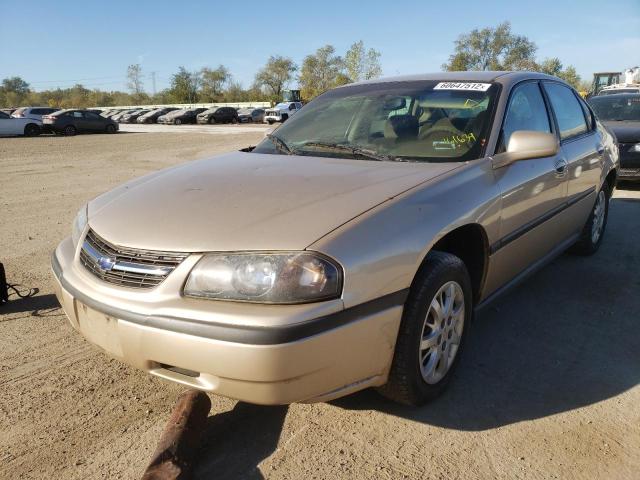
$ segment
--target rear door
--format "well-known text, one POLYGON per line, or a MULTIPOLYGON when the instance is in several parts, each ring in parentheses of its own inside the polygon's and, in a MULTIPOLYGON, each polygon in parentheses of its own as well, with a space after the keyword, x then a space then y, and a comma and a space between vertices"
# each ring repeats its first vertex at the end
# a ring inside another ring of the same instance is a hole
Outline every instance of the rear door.
POLYGON ((562 151, 569 165, 568 202, 576 214, 572 217, 575 221, 573 227, 577 229, 582 228, 590 212, 595 200, 595 195, 602 175, 604 148, 600 134, 595 127, 595 120, 588 106, 567 86, 558 82, 544 81, 543 85, 553 112, 560 138, 562 151))
MULTIPOLYGON (((567 197, 568 171, 566 159, 560 151, 554 156, 519 161, 493 171, 499 185, 502 203, 499 240, 491 248, 491 266, 487 281, 487 290, 492 292, 509 281, 555 249, 570 233, 563 223, 561 213, 567 197)), ((555 133, 555 126, 538 81, 526 81, 515 86, 511 92, 501 131, 501 139, 496 153, 504 151, 513 132, 522 130, 555 133)))
POLYGON ((3 112, 0 112, 0 135, 15 135, 23 133, 24 127, 24 122, 17 119, 13 119, 8 115, 3 112))
POLYGON ((72 119, 72 123, 78 131, 90 131, 90 128, 83 112, 81 111, 74 111, 70 113, 72 119))

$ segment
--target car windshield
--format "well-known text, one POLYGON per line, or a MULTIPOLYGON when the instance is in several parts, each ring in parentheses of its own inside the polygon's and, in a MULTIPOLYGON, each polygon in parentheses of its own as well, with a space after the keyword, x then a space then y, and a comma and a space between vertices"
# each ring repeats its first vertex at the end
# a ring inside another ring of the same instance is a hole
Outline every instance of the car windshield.
POLYGON ((640 121, 640 95, 626 95, 621 97, 607 96, 601 96, 593 97, 588 101, 600 120, 607 121, 640 121))
POLYGON ((253 150, 258 153, 279 153, 348 158, 366 158, 379 160, 442 162, 468 160, 482 156, 489 132, 490 113, 498 90, 498 85, 487 83, 420 81, 366 84, 338 88, 322 95, 310 103, 264 140, 253 150))

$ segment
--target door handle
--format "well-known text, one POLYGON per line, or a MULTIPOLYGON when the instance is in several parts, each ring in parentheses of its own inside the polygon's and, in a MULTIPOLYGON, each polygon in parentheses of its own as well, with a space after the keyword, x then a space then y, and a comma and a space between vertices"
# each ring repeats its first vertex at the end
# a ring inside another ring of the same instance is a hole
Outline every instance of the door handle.
POLYGON ((561 177, 565 176, 568 170, 568 162, 563 159, 556 162, 555 167, 556 175, 560 177, 561 177))

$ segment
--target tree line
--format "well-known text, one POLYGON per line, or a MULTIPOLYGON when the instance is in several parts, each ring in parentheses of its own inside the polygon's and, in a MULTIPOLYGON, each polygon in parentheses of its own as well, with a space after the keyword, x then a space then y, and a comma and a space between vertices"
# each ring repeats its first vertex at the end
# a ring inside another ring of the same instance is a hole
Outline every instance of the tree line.
MULTIPOLYGON (((333 45, 325 45, 304 58, 301 65, 297 65, 291 58, 279 55, 272 55, 257 72, 251 85, 247 89, 235 79, 229 69, 222 64, 215 68, 205 67, 198 71, 190 71, 182 66, 173 74, 168 88, 151 95, 145 91, 142 66, 138 64, 128 66, 126 74, 128 91, 108 91, 87 88, 79 83, 72 87, 35 91, 20 77, 5 78, 0 86, 0 106, 43 105, 61 108, 99 106, 159 104, 267 101, 276 102, 282 99, 283 91, 294 82, 298 84, 303 100, 307 101, 334 87, 357 81, 377 78, 382 75, 381 52, 372 48, 366 48, 361 40, 351 45, 344 55, 339 55, 333 45)), ((514 34, 509 23, 505 22, 495 27, 475 29, 458 37, 454 44, 454 51, 442 68, 447 71, 468 70, 528 70, 539 71, 561 77, 576 88, 580 87, 580 78, 573 66, 564 67, 559 58, 548 58, 538 62, 535 56, 537 46, 525 36, 514 34)))

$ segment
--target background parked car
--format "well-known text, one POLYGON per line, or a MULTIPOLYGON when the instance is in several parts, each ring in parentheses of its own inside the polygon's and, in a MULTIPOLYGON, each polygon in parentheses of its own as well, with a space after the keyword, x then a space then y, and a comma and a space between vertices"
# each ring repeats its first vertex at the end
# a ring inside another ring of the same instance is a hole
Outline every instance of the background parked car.
POLYGON ((620 156, 620 165, 619 180, 640 181, 640 93, 625 93, 601 95, 590 97, 589 102, 600 121, 615 134, 620 156))
POLYGON ((159 123, 180 125, 181 124, 195 124, 197 119, 197 115, 201 113, 207 109, 205 108, 196 108, 194 109, 187 109, 177 110, 169 113, 158 118, 157 122, 159 123))
POLYGON ((147 113, 151 110, 147 109, 141 109, 136 111, 128 113, 124 115, 120 118, 120 123, 136 123, 137 118, 142 115, 147 113))
POLYGON ((116 133, 119 129, 118 125, 114 120, 103 117, 93 112, 85 110, 70 109, 72 110, 62 110, 43 117, 43 123, 46 131, 52 131, 57 134, 72 135, 83 132, 92 133, 116 133))
POLYGON ((165 115, 170 112, 178 110, 177 108, 173 107, 166 107, 152 110, 142 115, 137 118, 136 122, 141 124, 150 123, 156 123, 158 118, 163 115, 165 115))
POLYGON ((7 114, 7 115, 11 116, 14 111, 18 109, 16 108, 2 108, 0 111, 7 114))
POLYGON ((0 136, 11 136, 15 135, 36 136, 40 134, 42 130, 42 122, 38 120, 30 118, 13 118, 3 111, 0 111, 0 136))
POLYGON ((212 108, 205 110, 197 116, 197 124, 218 123, 238 123, 238 113, 236 109, 231 107, 212 107, 212 108))
POLYGON ((302 108, 302 103, 298 102, 283 102, 278 104, 274 107, 266 110, 264 120, 270 124, 277 122, 284 122, 302 108))
POLYGON ((56 108, 46 107, 23 107, 15 110, 11 115, 12 117, 17 118, 29 118, 38 120, 42 122, 43 115, 48 115, 55 112, 61 109, 56 108))
POLYGON ((243 123, 248 122, 262 123, 264 121, 265 111, 266 110, 257 108, 256 109, 250 108, 247 108, 238 110, 238 115, 239 121, 243 123))
POLYGON ((119 122, 120 118, 122 118, 125 114, 130 113, 131 113, 137 110, 138 109, 125 109, 111 116, 110 119, 116 121, 114 122, 119 122))

